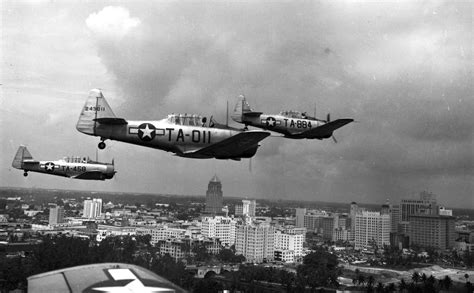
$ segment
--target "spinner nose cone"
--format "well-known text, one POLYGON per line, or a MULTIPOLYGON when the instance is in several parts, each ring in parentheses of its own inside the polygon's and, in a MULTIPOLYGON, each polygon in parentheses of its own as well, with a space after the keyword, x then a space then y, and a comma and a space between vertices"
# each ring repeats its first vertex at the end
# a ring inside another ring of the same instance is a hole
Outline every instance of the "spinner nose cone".
POLYGON ((115 171, 114 166, 115 165, 107 165, 106 171, 105 174, 106 178, 109 179, 113 178, 115 174, 118 171, 115 171))

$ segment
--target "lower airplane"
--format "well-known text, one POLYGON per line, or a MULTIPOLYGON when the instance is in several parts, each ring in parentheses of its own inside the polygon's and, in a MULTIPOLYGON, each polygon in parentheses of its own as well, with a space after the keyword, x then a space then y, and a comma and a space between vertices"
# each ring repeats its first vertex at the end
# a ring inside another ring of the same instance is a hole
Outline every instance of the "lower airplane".
POLYGON ((354 121, 353 119, 338 119, 331 122, 329 113, 326 120, 323 120, 308 116, 304 111, 303 113, 296 111, 283 111, 278 114, 265 114, 261 112, 256 112, 251 109, 244 96, 240 96, 233 113, 231 117, 234 121, 244 124, 247 128, 248 125, 280 133, 288 138, 299 139, 320 139, 320 140, 332 137, 335 142, 337 142, 332 133, 337 129, 345 125, 354 121))
POLYGON ((67 157, 63 159, 54 161, 40 161, 34 160, 27 148, 24 146, 20 146, 13 160, 12 165, 14 168, 24 170, 24 177, 28 176, 29 171, 78 179, 91 180, 104 180, 113 178, 116 172, 114 169, 114 160, 111 164, 107 163, 102 163, 93 161, 87 158, 73 157, 67 157))
POLYGON ((164 278, 144 268, 132 264, 114 263, 102 263, 98 264, 91 264, 56 270, 31 276, 27 278, 28 284, 28 292, 69 292, 73 293, 78 292, 133 292, 137 293, 148 292, 170 292, 183 293, 187 291, 164 278))
POLYGON ((100 90, 94 89, 90 93, 82 110, 76 126, 77 130, 86 134, 100 137, 101 141, 98 146, 101 150, 105 148, 105 140, 110 139, 171 152, 180 157, 205 159, 210 158, 239 160, 243 158, 250 158, 254 156, 259 146, 259 142, 271 134, 265 131, 246 131, 215 123, 211 118, 207 125, 207 118, 196 115, 180 114, 170 114, 167 118, 160 120, 131 121, 116 117, 100 90))

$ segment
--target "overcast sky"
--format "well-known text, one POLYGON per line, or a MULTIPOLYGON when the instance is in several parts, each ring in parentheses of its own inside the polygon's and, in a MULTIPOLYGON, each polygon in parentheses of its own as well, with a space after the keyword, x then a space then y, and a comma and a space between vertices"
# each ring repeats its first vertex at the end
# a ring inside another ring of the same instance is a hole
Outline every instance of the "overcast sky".
POLYGON ((205 194, 208 182, 216 174, 222 180, 224 196, 276 199, 296 199, 369 203, 398 202, 400 198, 411 198, 424 189, 435 193, 441 203, 449 207, 474 207, 474 126, 472 1, 395 1, 388 3, 352 1, 281 1, 277 2, 195 1, 8 1, 2 1, 0 92, 0 174, 2 186, 56 188, 184 194, 205 194), (226 102, 233 106, 239 94, 244 94, 255 110, 273 113, 288 109, 312 112, 316 104, 317 116, 324 117, 329 111, 332 118, 353 118, 358 121, 336 131, 337 145, 330 140, 294 140, 272 137, 265 139, 249 167, 249 161, 196 160, 177 157, 163 151, 112 141, 98 154, 101 161, 115 159, 118 173, 115 179, 103 182, 83 181, 32 173, 26 178, 10 165, 19 144, 26 144, 35 159, 46 160, 75 155, 94 157, 99 139, 77 132, 75 125, 88 93, 91 88, 100 88, 117 116, 135 120, 162 119, 169 113, 196 113, 215 117, 224 123, 226 102))

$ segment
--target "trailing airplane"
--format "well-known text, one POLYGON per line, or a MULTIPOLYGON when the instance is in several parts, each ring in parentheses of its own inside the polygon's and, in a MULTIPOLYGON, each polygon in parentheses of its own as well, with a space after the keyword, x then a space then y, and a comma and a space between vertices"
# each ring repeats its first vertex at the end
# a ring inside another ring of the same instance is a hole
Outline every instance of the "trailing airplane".
POLYGON ((101 141, 98 145, 99 149, 105 149, 104 141, 108 139, 149 147, 171 152, 178 156, 189 158, 196 158, 205 159, 209 158, 238 160, 254 156, 259 146, 259 142, 271 134, 265 131, 244 131, 215 123, 211 118, 207 125, 207 118, 196 115, 180 114, 171 114, 165 119, 154 121, 131 121, 116 117, 100 90, 94 89, 90 93, 88 98, 82 110, 76 126, 77 130, 88 135, 99 136, 101 141))
POLYGON ((337 129, 345 125, 354 121, 353 119, 338 119, 331 122, 329 113, 326 120, 323 120, 308 116, 304 111, 303 113, 296 111, 283 111, 278 114, 264 114, 261 112, 256 112, 251 109, 244 96, 241 95, 234 109, 234 113, 230 116, 236 122, 244 124, 247 129, 248 125, 276 132, 281 133, 287 138, 300 139, 324 139, 332 137, 335 142, 337 142, 332 133, 337 129))
POLYGON ((52 161, 40 161, 34 160, 27 148, 24 146, 20 146, 13 160, 12 165, 14 168, 24 170, 24 177, 28 176, 29 171, 78 179, 91 180, 100 180, 111 179, 115 174, 113 159, 111 164, 92 161, 88 158, 72 157, 66 157, 60 160, 52 161))

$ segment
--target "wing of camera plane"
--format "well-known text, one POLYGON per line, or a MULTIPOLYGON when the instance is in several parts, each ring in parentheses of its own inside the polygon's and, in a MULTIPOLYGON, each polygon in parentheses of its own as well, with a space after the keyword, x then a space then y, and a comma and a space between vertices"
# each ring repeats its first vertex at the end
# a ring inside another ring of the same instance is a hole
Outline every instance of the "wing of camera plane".
POLYGON ((80 292, 165 292, 173 292, 180 293, 186 291, 168 280, 144 268, 135 265, 118 263, 101 263, 99 264, 91 264, 56 270, 28 277, 28 292, 38 293, 61 292, 79 293, 80 292))

